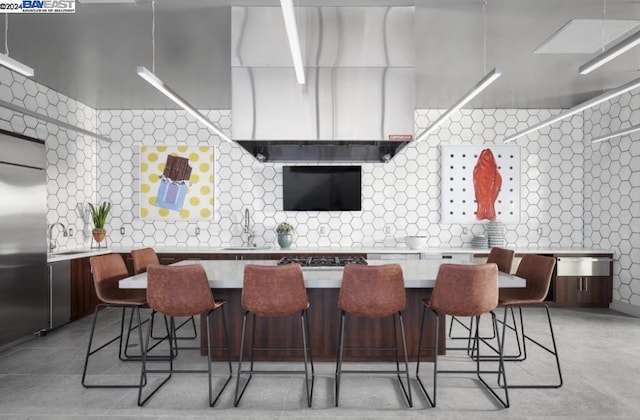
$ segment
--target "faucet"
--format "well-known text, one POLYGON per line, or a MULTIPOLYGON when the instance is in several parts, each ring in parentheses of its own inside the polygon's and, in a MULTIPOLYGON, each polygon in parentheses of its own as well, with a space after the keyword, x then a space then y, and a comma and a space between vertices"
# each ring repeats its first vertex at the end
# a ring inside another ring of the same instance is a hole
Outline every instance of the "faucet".
POLYGON ((255 237, 251 224, 251 220, 249 210, 250 209, 246 208, 244 214, 244 220, 243 235, 246 235, 246 240, 242 243, 248 247, 257 247, 254 241, 255 237))
POLYGON ((67 238, 68 234, 66 227, 61 222, 57 222, 52 224, 49 227, 49 252, 52 252, 56 247, 57 249, 57 241, 53 238, 53 234, 52 234, 54 227, 59 226, 61 227, 63 232, 63 236, 67 238))

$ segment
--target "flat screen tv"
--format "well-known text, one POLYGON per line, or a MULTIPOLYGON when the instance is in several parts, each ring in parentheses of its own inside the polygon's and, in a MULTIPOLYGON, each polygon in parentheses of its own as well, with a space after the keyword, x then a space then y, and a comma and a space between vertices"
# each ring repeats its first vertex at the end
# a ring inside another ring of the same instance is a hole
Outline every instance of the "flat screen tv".
POLYGON ((287 211, 361 211, 361 166, 283 166, 283 210, 287 211))

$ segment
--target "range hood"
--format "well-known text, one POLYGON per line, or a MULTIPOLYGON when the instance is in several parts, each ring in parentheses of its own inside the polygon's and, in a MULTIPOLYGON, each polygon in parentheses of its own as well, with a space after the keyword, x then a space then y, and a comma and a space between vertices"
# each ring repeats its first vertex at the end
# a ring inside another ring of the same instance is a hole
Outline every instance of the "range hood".
POLYGON ((280 162, 387 162, 413 139, 415 98, 413 31, 414 7, 298 7, 296 11, 306 73, 306 84, 301 85, 296 82, 280 7, 232 7, 232 96, 233 138, 261 161, 280 162))

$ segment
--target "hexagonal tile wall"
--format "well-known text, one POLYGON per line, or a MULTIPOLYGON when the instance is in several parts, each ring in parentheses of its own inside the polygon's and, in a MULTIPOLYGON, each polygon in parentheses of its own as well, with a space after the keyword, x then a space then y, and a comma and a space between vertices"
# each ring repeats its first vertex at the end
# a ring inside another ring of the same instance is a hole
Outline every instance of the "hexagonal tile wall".
MULTIPOLYGON (((484 226, 473 226, 465 237, 461 225, 440 225, 440 185, 439 144, 495 144, 511 130, 532 124, 558 111, 539 110, 464 110, 423 142, 408 146, 388 164, 362 164, 362 212, 282 212, 282 164, 259 163, 239 146, 223 142, 180 111, 111 110, 98 112, 98 131, 111 133, 114 143, 100 145, 101 164, 98 179, 98 196, 123 198, 121 202, 113 202, 122 209, 110 222, 116 227, 130 225, 136 231, 122 237, 116 232, 110 238, 114 245, 132 246, 156 244, 161 227, 157 221, 139 221, 136 201, 139 184, 139 146, 165 144, 214 145, 216 149, 216 220, 192 222, 170 235, 162 235, 162 245, 224 246, 242 244, 242 219, 244 208, 250 209, 259 245, 275 245, 275 226, 285 219, 296 226, 296 246, 395 246, 402 243, 405 235, 429 234, 429 246, 463 246, 469 244, 472 235, 482 233, 484 226), (122 165, 130 165, 132 174, 131 195, 120 194, 119 189, 128 185, 113 182, 113 172, 127 174, 122 165), (200 228, 200 235, 195 235, 195 224, 200 228), (139 222, 133 227, 131 220, 139 222)), ((572 200, 581 200, 583 181, 572 176, 583 169, 582 148, 574 146, 582 137, 582 117, 574 117, 569 121, 530 137, 529 143, 522 148, 523 217, 520 226, 508 226, 509 245, 519 247, 582 246, 582 211, 576 211, 572 200), (554 165, 539 165, 545 158, 547 162, 554 156, 554 165), (539 185, 545 186, 550 194, 544 195, 539 192, 539 185), (552 224, 555 219, 563 221, 560 225, 552 224), (542 226, 544 234, 537 234, 542 226)), ((415 119, 417 133, 427 127, 442 112, 435 110, 417 110, 415 119)), ((206 113, 211 120, 229 131, 232 122, 230 111, 213 110, 206 113)))
POLYGON ((585 188, 584 198, 585 246, 616 250, 614 260, 614 268, 613 307, 625 311, 631 304, 634 308, 640 306, 640 236, 637 226, 640 226, 640 139, 638 133, 617 137, 601 143, 591 144, 590 139, 601 135, 618 131, 640 123, 640 94, 625 94, 584 112, 585 154, 584 180, 585 188))
MULTIPOLYGON (((76 248, 87 243, 90 233, 82 216, 85 204, 92 199, 95 188, 95 139, 44 121, 3 108, 1 112, 0 128, 22 134, 45 141, 47 168, 46 172, 47 178, 48 204, 47 223, 62 222, 65 226, 73 228, 74 234, 70 237, 56 236, 60 248, 76 248)), ((0 99, 38 113, 91 131, 95 129, 96 111, 79 102, 67 97, 6 68, 0 67, 0 99)))

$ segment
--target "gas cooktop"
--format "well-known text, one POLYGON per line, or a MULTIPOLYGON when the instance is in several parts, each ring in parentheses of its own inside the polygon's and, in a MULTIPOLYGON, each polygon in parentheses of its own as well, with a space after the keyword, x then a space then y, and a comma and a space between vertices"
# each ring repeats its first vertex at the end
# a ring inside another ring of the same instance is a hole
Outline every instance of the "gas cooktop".
POLYGON ((368 263, 364 257, 334 256, 322 257, 319 256, 315 257, 285 257, 278 261, 278 265, 281 265, 293 263, 297 263, 306 268, 338 267, 336 268, 342 267, 348 264, 354 264, 367 265, 368 263))

